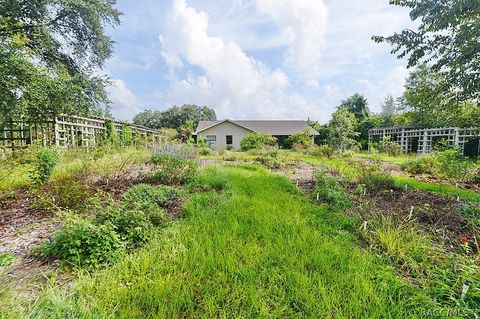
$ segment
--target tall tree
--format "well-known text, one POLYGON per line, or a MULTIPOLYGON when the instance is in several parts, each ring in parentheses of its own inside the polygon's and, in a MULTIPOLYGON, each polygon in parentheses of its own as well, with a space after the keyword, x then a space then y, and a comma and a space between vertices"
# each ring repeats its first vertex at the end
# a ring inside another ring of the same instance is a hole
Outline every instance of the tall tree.
POLYGON ((367 117, 370 113, 370 112, 367 99, 362 95, 358 93, 357 93, 342 101, 340 106, 338 107, 341 108, 346 108, 349 112, 353 113, 358 121, 360 121, 367 117))
POLYGON ((378 36, 372 38, 377 42, 387 42, 393 46, 392 53, 401 58, 408 57, 408 67, 416 66, 426 63, 431 63, 434 71, 442 73, 446 78, 445 86, 441 89, 450 92, 455 92, 455 98, 461 101, 480 100, 480 1, 476 0, 390 0, 390 4, 411 9, 410 16, 413 21, 420 21, 417 30, 407 29, 388 37, 378 36))
POLYGON ((199 121, 206 120, 217 120, 216 115, 214 110, 206 106, 201 107, 196 105, 188 104, 181 107, 175 106, 170 108, 165 111, 155 111, 147 110, 138 114, 134 118, 134 122, 135 124, 157 129, 164 128, 171 128, 178 129, 180 128, 190 121, 195 128, 199 121))
POLYGON ((350 149, 358 144, 355 139, 358 134, 356 133, 355 129, 357 125, 357 120, 354 114, 345 108, 338 108, 336 112, 332 115, 332 119, 330 121, 328 125, 328 143, 334 147, 342 151, 350 149))
POLYGON ((445 84, 445 77, 442 75, 430 69, 425 64, 421 64, 415 71, 410 73, 405 85, 405 94, 404 92, 405 101, 409 108, 411 117, 414 125, 422 127, 434 127, 448 125, 440 119, 445 118, 445 113, 452 112, 452 104, 451 93, 445 92, 444 88, 445 84))
POLYGON ((106 78, 96 75, 112 52, 112 41, 105 33, 105 25, 115 25, 119 23, 120 12, 114 8, 115 0, 4 0, 0 6, 0 101, 0 110, 4 117, 43 117, 62 112, 88 113, 109 100, 105 91, 106 78))
POLYGON ((382 115, 387 116, 391 116, 397 113, 397 107, 396 102, 392 95, 390 94, 386 96, 384 101, 381 106, 382 108, 382 115))

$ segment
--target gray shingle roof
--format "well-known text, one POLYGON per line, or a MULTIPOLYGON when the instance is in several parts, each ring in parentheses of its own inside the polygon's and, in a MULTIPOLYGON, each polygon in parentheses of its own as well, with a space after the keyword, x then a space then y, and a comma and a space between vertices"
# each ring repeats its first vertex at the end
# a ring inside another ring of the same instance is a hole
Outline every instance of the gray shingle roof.
POLYGON ((280 136, 287 135, 292 135, 296 133, 302 133, 305 129, 309 130, 310 134, 315 135, 319 135, 319 133, 311 127, 304 121, 298 120, 224 120, 222 121, 200 121, 196 130, 196 134, 216 125, 226 121, 232 122, 256 132, 261 133, 280 136))

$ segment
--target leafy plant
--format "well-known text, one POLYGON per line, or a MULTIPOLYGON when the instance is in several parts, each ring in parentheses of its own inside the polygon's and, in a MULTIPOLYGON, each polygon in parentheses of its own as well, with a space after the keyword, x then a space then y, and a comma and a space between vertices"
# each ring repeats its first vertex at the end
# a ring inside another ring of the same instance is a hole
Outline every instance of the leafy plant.
POLYGON ((115 232, 113 224, 95 224, 89 219, 77 217, 70 217, 62 227, 54 233, 51 241, 42 244, 37 249, 40 256, 51 258, 58 258, 63 260, 73 267, 81 267, 94 268, 108 263, 116 259, 125 250, 125 245, 122 241, 121 236, 115 232))
POLYGON ((223 155, 223 160, 226 161, 233 162, 237 160, 237 156, 233 153, 232 152, 228 152, 223 155))
POLYGON ((303 150, 311 146, 312 146, 313 142, 312 136, 308 130, 305 130, 305 131, 301 133, 297 133, 289 136, 286 141, 286 146, 292 149, 297 150, 303 150))
POLYGON ((15 258, 15 257, 13 254, 9 253, 0 253, 0 267, 6 267, 12 264, 15 258))
POLYGON ((425 154, 409 160, 402 165, 403 169, 410 173, 415 174, 435 174, 438 163, 438 159, 434 155, 430 154, 425 154))
POLYGON ((130 189, 125 193, 124 193, 121 199, 122 204, 127 207, 139 209, 143 211, 147 211, 153 208, 165 207, 169 205, 173 200, 179 196, 180 192, 175 188, 167 186, 153 186, 146 184, 140 184, 130 189))
POLYGON ((465 219, 471 226, 477 228, 480 232, 480 203, 467 203, 463 205, 461 210, 462 214, 465 219))
POLYGON ((318 194, 318 198, 321 202, 329 204, 335 207, 345 208, 350 206, 350 201, 348 193, 344 190, 339 181, 335 177, 327 175, 324 170, 319 170, 316 175, 316 191, 318 194))
POLYGON ((381 191, 395 188, 395 182, 394 178, 390 175, 381 171, 379 167, 375 165, 365 166, 361 167, 358 178, 358 183, 364 186, 366 190, 370 193, 376 193, 381 191))
POLYGON ((53 170, 56 165, 58 161, 58 156, 57 152, 51 149, 42 149, 36 154, 34 163, 33 164, 33 169, 29 172, 29 176, 34 184, 35 185, 40 185, 46 183, 52 174, 53 170))
POLYGON ((393 157, 396 156, 400 155, 401 151, 401 149, 399 145, 390 139, 390 137, 386 137, 379 143, 378 148, 379 152, 388 154, 388 155, 393 157))
MULTIPOLYGON (((97 219, 100 225, 112 225, 115 232, 120 236, 120 240, 128 247, 137 247, 147 241, 151 236, 154 225, 148 213, 137 209, 129 209, 124 207, 113 209, 108 209, 99 213, 97 219)), ((152 216, 157 216, 153 212, 152 216)))
POLYGON ((86 204, 92 193, 88 186, 84 184, 84 179, 82 179, 80 175, 74 175, 68 176, 51 182, 38 189, 34 197, 34 201, 33 205, 36 207, 47 209, 55 207, 67 209, 78 209, 86 204))
POLYGON ((211 156, 213 155, 213 151, 209 148, 205 147, 203 147, 198 150, 199 155, 204 156, 211 156))
POLYGON ((197 170, 197 166, 196 161, 172 154, 156 154, 151 157, 150 162, 152 164, 155 166, 156 172, 153 177, 160 182, 170 185, 179 185, 185 182, 189 179, 192 178, 197 170))
POLYGON ((270 169, 277 169, 283 166, 283 162, 280 157, 280 153, 278 149, 267 149, 262 151, 261 154, 256 159, 259 163, 270 169))
POLYGON ((456 148, 438 152, 437 153, 439 161, 438 165, 439 173, 448 179, 454 180, 468 181, 476 177, 477 170, 475 164, 461 156, 459 150, 456 148))
POLYGON ((242 139, 240 143, 241 149, 243 151, 247 151, 255 149, 259 149, 268 146, 273 146, 277 143, 277 139, 274 137, 270 135, 258 133, 257 132, 253 132, 248 134, 242 139))
POLYGON ((321 145, 319 146, 313 146, 307 149, 306 148, 306 153, 312 156, 317 157, 325 157, 329 158, 333 157, 335 153, 335 149, 330 145, 321 145))

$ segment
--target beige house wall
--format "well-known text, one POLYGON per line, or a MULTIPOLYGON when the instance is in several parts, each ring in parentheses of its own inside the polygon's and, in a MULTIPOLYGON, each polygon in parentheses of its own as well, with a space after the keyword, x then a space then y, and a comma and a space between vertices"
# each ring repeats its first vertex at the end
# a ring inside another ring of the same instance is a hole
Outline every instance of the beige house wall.
POLYGON ((216 144, 211 146, 216 149, 227 149, 226 138, 227 134, 233 136, 233 143, 232 145, 233 149, 240 150, 240 143, 244 136, 252 132, 252 131, 230 122, 224 122, 222 123, 207 129, 199 133, 198 134, 197 138, 207 140, 207 135, 216 136, 216 144))

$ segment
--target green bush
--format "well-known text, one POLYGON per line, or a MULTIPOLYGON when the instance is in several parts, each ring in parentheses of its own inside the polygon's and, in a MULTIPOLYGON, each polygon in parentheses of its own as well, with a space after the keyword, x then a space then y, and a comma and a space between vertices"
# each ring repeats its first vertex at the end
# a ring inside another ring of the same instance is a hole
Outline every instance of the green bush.
POLYGON ((232 152, 228 152, 223 155, 223 159, 224 161, 228 161, 233 162, 237 160, 237 156, 233 153, 232 152))
POLYGON ((29 176, 35 185, 40 185, 46 183, 52 175, 53 170, 56 165, 58 161, 58 155, 56 151, 49 149, 43 149, 36 153, 35 158, 33 165, 33 169, 29 172, 29 176))
POLYGON ((243 151, 248 151, 254 149, 259 149, 268 146, 273 146, 277 143, 277 139, 274 137, 270 135, 258 133, 257 132, 253 132, 248 134, 242 139, 240 143, 241 149, 243 151))
POLYGON ((321 170, 316 174, 316 190, 318 194, 319 198, 318 199, 322 202, 337 207, 345 208, 350 206, 350 199, 348 194, 342 187, 339 181, 335 177, 327 175, 325 171, 321 170))
POLYGON ((372 193, 376 193, 381 191, 395 188, 395 181, 393 177, 386 173, 381 171, 379 167, 375 165, 367 166, 362 167, 359 171, 358 182, 359 184, 364 186, 367 192, 372 193))
POLYGON ((51 182, 39 188, 35 188, 31 193, 33 198, 33 206, 37 208, 50 209, 55 208, 74 209, 78 209, 87 204, 92 192, 83 182, 79 177, 75 175, 73 176, 68 176, 51 182))
POLYGON ((258 162, 267 168, 272 169, 277 169, 282 167, 283 163, 283 162, 280 157, 280 153, 278 149, 267 149, 269 150, 264 150, 256 159, 257 163, 258 162))
POLYGON ((438 175, 446 178, 452 180, 464 181, 467 182, 473 180, 477 177, 478 168, 475 163, 471 161, 460 155, 459 150, 455 148, 437 152, 438 160, 439 158, 438 169, 438 175))
POLYGON ((390 156, 399 156, 401 153, 401 148, 398 144, 393 141, 391 141, 390 137, 386 137, 379 143, 378 148, 379 152, 388 154, 390 156))
POLYGON ((74 267, 83 267, 92 268, 104 265, 116 259, 124 250, 125 246, 121 239, 120 235, 116 233, 113 224, 95 224, 89 219, 75 217, 71 217, 67 221, 59 230, 54 233, 51 241, 42 244, 39 248, 39 255, 48 258, 57 258, 61 259, 74 267))
POLYGON ((181 194, 177 189, 167 186, 153 186, 146 184, 140 184, 130 189, 125 193, 124 193, 121 199, 121 202, 125 207, 139 209, 147 212, 153 208, 166 207, 176 198, 181 194))
POLYGON ((170 185, 179 185, 185 182, 189 179, 193 177, 197 169, 197 163, 193 160, 172 154, 165 153, 163 154, 156 154, 150 159, 150 163, 156 167, 156 172, 153 177, 160 182, 170 185))
POLYGON ((402 166, 404 170, 412 174, 435 174, 438 163, 438 159, 433 155, 429 154, 425 154, 409 160, 405 163, 402 166))
POLYGON ((198 151, 199 155, 204 156, 211 156, 213 155, 213 151, 210 148, 204 147, 201 148, 200 147, 198 151))
POLYGON ((332 146, 328 145, 321 145, 319 146, 313 146, 307 149, 306 152, 309 155, 316 157, 325 157, 329 158, 333 157, 335 153, 335 149, 332 146))
POLYGON ((304 150, 311 146, 313 142, 311 134, 306 130, 303 132, 294 134, 288 137, 286 141, 286 146, 291 149, 298 150, 304 150))
MULTIPOLYGON (((154 226, 153 221, 149 214, 141 210, 129 209, 124 207, 113 209, 108 209, 99 213, 97 219, 100 225, 113 225, 113 229, 120 237, 121 241, 125 243, 127 247, 136 247, 146 242, 150 238, 154 226)), ((152 211, 152 216, 156 216, 155 215, 152 211)))

